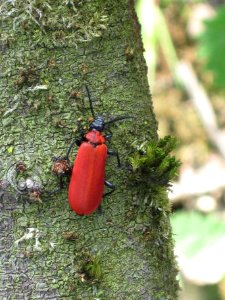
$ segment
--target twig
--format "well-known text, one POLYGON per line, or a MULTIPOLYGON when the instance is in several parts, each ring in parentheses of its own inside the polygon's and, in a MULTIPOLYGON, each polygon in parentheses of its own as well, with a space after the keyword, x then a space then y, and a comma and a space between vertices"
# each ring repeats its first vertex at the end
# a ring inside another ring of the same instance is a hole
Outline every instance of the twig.
POLYGON ((223 158, 225 159, 225 137, 223 133, 219 129, 217 123, 216 116, 215 114, 209 98, 206 92, 203 87, 198 80, 196 75, 191 65, 184 61, 182 61, 177 63, 176 70, 176 75, 178 80, 183 86, 186 90, 189 95, 192 102, 199 116, 207 134, 212 143, 216 146, 223 158))

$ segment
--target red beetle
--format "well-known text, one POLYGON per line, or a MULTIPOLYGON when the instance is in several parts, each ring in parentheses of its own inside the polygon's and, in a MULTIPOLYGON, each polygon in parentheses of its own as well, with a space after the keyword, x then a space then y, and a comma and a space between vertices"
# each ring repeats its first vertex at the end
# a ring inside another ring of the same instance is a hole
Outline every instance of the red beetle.
POLYGON ((69 185, 68 196, 70 206, 73 211, 80 215, 88 215, 95 211, 99 206, 103 196, 111 194, 115 190, 115 186, 111 183, 105 180, 105 167, 107 155, 113 155, 117 157, 118 166, 120 166, 119 154, 115 151, 107 149, 105 142, 111 138, 112 134, 110 130, 108 130, 109 133, 105 135, 102 134, 102 131, 106 130, 106 125, 121 120, 134 117, 124 116, 117 117, 105 123, 103 117, 95 117, 95 116, 89 91, 86 85, 86 89, 90 103, 91 110, 94 120, 90 125, 89 131, 84 135, 79 125, 81 136, 81 141, 74 140, 69 147, 67 153, 66 158, 68 159, 72 147, 75 143, 80 146, 75 160, 69 185), (112 190, 104 194, 104 184, 112 190))
MULTIPOLYGON (((75 211, 78 214, 82 215, 86 215, 90 214, 97 209, 100 203, 103 196, 104 188, 105 166, 107 155, 107 147, 105 144, 105 137, 101 133, 101 132, 95 129, 91 129, 85 136, 86 141, 82 142, 77 154, 72 171, 72 175, 70 180, 68 196, 71 209, 75 211)), ((112 184, 112 188, 114 187, 112 184)))

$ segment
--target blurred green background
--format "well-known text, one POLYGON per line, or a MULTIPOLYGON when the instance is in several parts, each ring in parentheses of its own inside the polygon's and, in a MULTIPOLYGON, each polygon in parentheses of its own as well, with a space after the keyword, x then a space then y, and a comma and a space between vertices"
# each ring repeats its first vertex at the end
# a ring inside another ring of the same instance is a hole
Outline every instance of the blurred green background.
POLYGON ((177 137, 180 143, 176 151, 176 155, 182 162, 178 181, 174 183, 172 190, 168 192, 173 209, 173 214, 171 218, 175 242, 175 251, 180 271, 179 275, 181 288, 179 295, 179 300, 220 300, 225 299, 225 130, 225 1, 189 1, 179 0, 175 1, 167 0, 156 1, 150 0, 136 0, 136 9, 140 21, 146 61, 148 68, 148 75, 155 111, 159 125, 159 136, 172 135, 177 137))

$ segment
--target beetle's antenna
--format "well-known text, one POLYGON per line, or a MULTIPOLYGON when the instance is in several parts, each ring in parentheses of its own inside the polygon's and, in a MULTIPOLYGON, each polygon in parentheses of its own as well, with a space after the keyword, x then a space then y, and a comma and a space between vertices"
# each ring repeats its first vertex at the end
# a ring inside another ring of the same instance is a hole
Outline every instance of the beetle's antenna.
POLYGON ((121 120, 128 119, 135 119, 135 117, 133 116, 117 116, 119 117, 115 117, 115 118, 104 123, 106 126, 106 124, 110 124, 121 120))
POLYGON ((85 85, 85 87, 89 100, 90 107, 93 118, 95 119, 95 115, 93 106, 93 102, 90 95, 89 89, 87 85, 85 85))

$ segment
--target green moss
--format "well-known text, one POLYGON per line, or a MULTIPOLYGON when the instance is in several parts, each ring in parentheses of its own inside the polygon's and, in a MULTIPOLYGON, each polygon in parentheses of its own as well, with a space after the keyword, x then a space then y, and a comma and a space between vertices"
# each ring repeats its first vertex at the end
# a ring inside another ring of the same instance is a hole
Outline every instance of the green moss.
POLYGON ((92 283, 95 283, 100 281, 102 276, 101 263, 101 257, 100 252, 94 255, 91 254, 86 252, 82 252, 80 257, 79 268, 79 273, 83 276, 83 280, 86 281, 86 280, 92 283))
POLYGON ((62 233, 62 237, 67 241, 75 241, 79 236, 79 234, 73 231, 66 231, 62 233))
POLYGON ((133 180, 146 187, 146 189, 153 188, 157 186, 169 186, 170 181, 176 178, 177 174, 177 170, 182 163, 169 153, 175 148, 177 143, 176 139, 170 136, 167 136, 155 142, 146 143, 138 147, 140 148, 130 158, 130 162, 133 168, 132 179, 133 180))
POLYGON ((177 170, 181 163, 171 153, 177 145, 176 139, 167 135, 166 137, 154 142, 145 142, 135 147, 137 150, 130 158, 132 169, 129 179, 132 186, 136 186, 136 189, 133 193, 133 201, 129 208, 127 217, 135 222, 134 232, 145 241, 145 246, 151 256, 151 264, 158 270, 152 280, 154 299, 175 299, 169 296, 171 288, 178 291, 178 283, 171 278, 176 278, 177 269, 173 259, 173 243, 169 218, 171 210, 167 195, 167 190, 170 186, 170 181, 177 177, 177 170), (163 278, 159 275, 164 273, 167 278, 167 283, 166 287, 162 282, 161 292, 154 290, 154 286, 159 284, 163 278), (169 269, 170 276, 166 275, 163 270, 169 269))
POLYGON ((167 220, 169 218, 170 210, 170 206, 167 197, 167 190, 170 186, 171 181, 176 178, 178 169, 181 163, 170 152, 176 147, 177 143, 176 139, 169 136, 167 136, 155 142, 146 142, 139 146, 137 146, 138 150, 130 157, 130 162, 132 167, 132 171, 129 177, 130 183, 134 186, 138 186, 138 188, 133 195, 133 202, 128 215, 132 219, 134 218, 145 227, 142 228, 145 238, 150 239, 157 234, 153 232, 154 226, 151 228, 153 222, 156 226, 157 232, 160 228, 162 233, 165 231, 168 232, 170 225, 167 220), (136 216, 132 213, 133 209, 139 212, 136 216), (149 214, 153 218, 149 221, 149 214))
POLYGON ((19 74, 17 79, 14 84, 20 88, 25 85, 29 87, 38 82, 39 79, 37 71, 37 67, 36 67, 30 62, 29 64, 28 62, 27 68, 23 68, 23 69, 19 71, 19 74))
MULTIPOLYGON (((13 18, 12 28, 11 32, 15 34, 19 32, 24 34, 29 31, 37 41, 43 40, 51 42, 54 46, 61 46, 65 44, 71 46, 77 46, 79 42, 86 42, 90 41, 94 38, 102 36, 103 32, 107 29, 108 22, 108 18, 104 11, 98 11, 93 5, 93 8, 88 10, 85 9, 87 0, 81 1, 51 1, 31 0, 19 1, 21 0, 9 1, 3 0, 0 5, 1 15, 4 22, 8 22, 13 18), (58 11, 60 11, 60 15, 58 15, 58 11)), ((7 45, 10 36, 5 35, 4 41, 7 45)))

